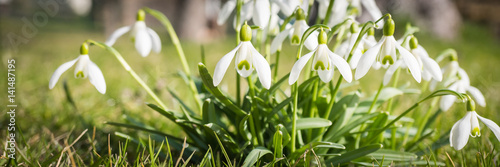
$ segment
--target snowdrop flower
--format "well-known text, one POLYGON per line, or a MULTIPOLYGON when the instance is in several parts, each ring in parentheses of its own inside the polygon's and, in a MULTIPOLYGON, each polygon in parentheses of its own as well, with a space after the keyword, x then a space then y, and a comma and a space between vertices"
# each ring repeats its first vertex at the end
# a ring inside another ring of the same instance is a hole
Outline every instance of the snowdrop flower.
POLYGON ((486 118, 480 116, 475 112, 475 108, 474 103, 470 98, 467 104, 467 108, 468 112, 465 116, 454 124, 451 130, 450 135, 450 144, 454 149, 459 150, 463 148, 467 144, 469 137, 469 135, 473 137, 480 137, 480 130, 478 118, 490 129, 491 129, 494 134, 499 141, 500 139, 500 127, 494 122, 486 118))
MULTIPOLYGON (((360 32, 357 23, 352 23, 350 27, 350 30, 348 34, 347 32, 347 40, 340 44, 339 48, 334 52, 341 56, 345 59, 347 60, 351 51, 353 48, 356 41, 359 36, 360 32)), ((354 50, 353 54, 349 62, 351 69, 355 69, 356 68, 360 58, 364 51, 364 40, 365 42, 367 36, 365 34, 354 50)))
MULTIPOLYGON (((278 49, 281 45, 286 37, 289 36, 290 40, 293 45, 298 45, 304 33, 309 27, 306 22, 305 19, 305 15, 304 10, 300 9, 299 7, 296 11, 296 20, 292 27, 287 29, 281 32, 275 37, 271 43, 270 50, 271 48, 271 54, 274 54, 278 49)), ((317 41, 318 34, 317 32, 313 32, 306 40, 304 43, 307 49, 312 50, 316 48, 318 44, 317 41)))
MULTIPOLYGON (((348 17, 347 12, 348 7, 350 3, 346 0, 335 0, 331 11, 329 19, 327 22, 327 26, 331 27, 342 22, 343 21, 348 17)), ((330 1, 331 0, 318 0, 319 5, 318 16, 321 20, 325 19, 330 1)))
MULTIPOLYGON (((448 89, 455 91, 459 93, 469 93, 480 106, 486 106, 485 98, 484 97, 480 90, 470 85, 470 81, 468 76, 466 72, 461 68, 459 66, 455 74, 457 76, 458 80, 450 84, 447 88, 448 89)), ((440 104, 440 108, 442 111, 446 111, 453 105, 456 100, 456 96, 450 95, 446 95, 441 97, 440 104)))
MULTIPOLYGON (((437 80, 435 81, 440 81, 442 80, 442 76, 440 68, 438 64, 431 58, 430 58, 428 54, 422 46, 418 45, 418 43, 417 39, 413 36, 409 36, 404 42, 405 48, 410 48, 410 51, 417 61, 421 71, 422 77, 424 80, 428 81, 432 79, 437 80)), ((389 83, 392 76, 396 70, 400 67, 405 69, 408 68, 406 67, 402 60, 398 60, 395 64, 390 67, 385 74, 384 79, 384 85, 388 84, 389 83)))
POLYGON ((273 2, 279 6, 281 12, 287 17, 293 14, 293 13, 297 8, 298 7, 304 10, 305 13, 309 12, 307 10, 309 6, 308 2, 310 1, 308 0, 272 0, 273 2))
POLYGON ((314 54, 312 65, 312 70, 317 71, 320 78, 324 83, 330 82, 333 76, 334 72, 334 66, 336 66, 343 77, 346 81, 351 82, 352 80, 352 74, 348 64, 343 58, 329 50, 327 44, 326 46, 327 40, 327 34, 322 30, 319 35, 318 40, 319 44, 316 49, 309 53, 299 58, 292 68, 289 78, 289 83, 290 85, 294 84, 297 80, 301 71, 314 54))
POLYGON ((137 14, 137 20, 134 25, 122 27, 113 32, 110 36, 105 43, 106 45, 111 46, 115 43, 117 39, 129 31, 132 41, 135 41, 135 47, 142 57, 147 57, 152 50, 158 54, 161 50, 161 41, 158 35, 155 31, 145 25, 144 19, 145 21, 145 13, 143 10, 139 10, 137 14))
MULTIPOLYGON (((365 75, 373 65, 376 68, 380 66, 386 67, 390 65, 397 66, 392 68, 397 68, 398 66, 405 65, 410 71, 415 80, 420 83, 421 79, 421 70, 417 61, 413 55, 406 49, 399 45, 393 36, 395 26, 393 21, 390 17, 384 25, 383 31, 384 35, 376 45, 369 49, 362 55, 358 64, 356 68, 355 79, 359 79, 365 75), (396 56, 397 50, 400 54, 400 59, 396 56)), ((384 81, 388 77, 390 81, 391 73, 390 76, 384 76, 384 81)), ((391 70, 396 70, 394 69, 388 69, 391 70)))
MULTIPOLYGON (((240 24, 244 22, 246 20, 252 19, 255 25, 256 25, 262 28, 268 26, 269 20, 271 15, 270 10, 270 5, 269 0, 249 0, 251 1, 246 0, 243 5, 241 9, 242 9, 240 13, 241 18, 240 20, 240 24)), ((232 12, 236 7, 237 5, 237 1, 235 0, 228 0, 223 6, 220 12, 218 17, 217 22, 220 25, 224 24, 229 17, 232 12)))
POLYGON ((246 24, 244 24, 241 29, 241 41, 239 45, 220 59, 215 68, 213 80, 214 87, 215 86, 219 85, 231 62, 234 57, 236 57, 235 64, 236 69, 240 76, 244 77, 248 77, 252 73, 254 68, 257 72, 259 79, 261 83, 264 88, 269 89, 271 84, 271 72, 270 67, 268 63, 264 57, 255 49, 251 42, 252 35, 252 31, 250 27, 246 24))
POLYGON ((89 80, 95 87, 100 93, 104 94, 106 91, 106 84, 102 73, 98 66, 93 62, 89 59, 88 52, 88 44, 84 43, 81 47, 80 52, 80 56, 75 59, 65 63, 58 67, 53 74, 49 82, 49 89, 54 88, 61 75, 76 63, 75 72, 74 71, 75 78, 89 78, 89 80))

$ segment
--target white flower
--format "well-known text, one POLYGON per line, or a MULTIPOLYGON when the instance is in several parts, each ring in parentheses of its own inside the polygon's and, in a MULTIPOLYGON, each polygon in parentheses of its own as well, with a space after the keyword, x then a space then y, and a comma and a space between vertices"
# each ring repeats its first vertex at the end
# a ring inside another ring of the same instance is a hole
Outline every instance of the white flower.
MULTIPOLYGON (((442 80, 442 76, 440 68, 437 62, 430 58, 428 54, 424 48, 422 46, 418 45, 418 42, 416 38, 412 36, 410 36, 404 40, 401 40, 405 47, 409 49, 412 54, 416 59, 420 68, 422 76, 423 79, 427 81, 433 79, 437 81, 441 81, 442 80)), ((385 74, 384 79, 384 85, 388 84, 389 83, 392 76, 396 70, 400 67, 405 69, 408 67, 404 64, 403 64, 401 60, 398 60, 395 64, 390 67, 385 74)))
POLYGON ((310 1, 308 0, 272 0, 273 2, 279 6, 281 11, 284 15, 288 17, 288 16, 292 15, 296 8, 298 7, 303 8, 305 13, 309 12, 307 10, 309 6, 308 2, 310 1))
POLYGON ((98 66, 93 62, 89 59, 88 52, 88 45, 83 43, 81 51, 81 55, 77 58, 63 64, 56 69, 51 78, 49 82, 49 89, 54 88, 61 75, 76 63, 75 72, 74 71, 75 78, 89 78, 89 80, 95 87, 100 93, 104 94, 106 91, 106 84, 102 73, 98 66))
POLYGON ((408 50, 403 47, 399 45, 393 36, 394 28, 394 23, 392 19, 388 19, 384 26, 384 34, 378 43, 368 50, 362 55, 356 68, 355 79, 359 79, 364 76, 368 72, 371 67, 378 68, 381 66, 387 67, 390 65, 392 65, 387 71, 384 77, 384 84, 387 84, 392 76, 395 70, 401 66, 407 66, 415 80, 420 83, 421 79, 421 69, 418 62, 412 54, 408 50), (396 56, 399 51, 400 59, 396 56))
POLYGON ((151 28, 147 27, 144 21, 145 17, 145 13, 143 10, 139 10, 137 14, 137 21, 133 25, 129 26, 122 27, 114 31, 105 42, 106 45, 111 46, 115 43, 117 39, 126 33, 130 31, 130 36, 133 41, 135 41, 135 47, 142 57, 147 57, 152 50, 158 54, 161 50, 161 41, 157 33, 153 30, 151 28))
MULTIPOLYGON (((348 17, 347 12, 347 11, 349 4, 347 0, 335 0, 333 5, 332 8, 329 19, 327 22, 327 26, 331 27, 342 22, 343 21, 348 17)), ((318 14, 319 18, 323 20, 326 16, 330 0, 318 0, 319 5, 319 9, 318 14)))
MULTIPOLYGON (((480 90, 470 85, 470 81, 466 71, 459 67, 454 77, 457 76, 458 78, 459 79, 447 86, 447 89, 455 91, 459 93, 469 93, 480 106, 486 106, 485 98, 484 97, 480 90)), ((450 95, 446 95, 441 97, 440 104, 440 109, 443 111, 447 111, 455 102, 457 98, 456 96, 450 95)))
MULTIPOLYGON (((305 16, 303 15, 303 11, 302 9, 298 9, 296 13, 298 13, 295 15, 300 15, 302 16, 297 16, 297 19, 291 28, 286 29, 278 34, 273 40, 271 43, 270 50, 271 50, 271 54, 274 54, 282 44, 284 40, 288 35, 293 45, 298 45, 304 33, 309 27, 306 21, 305 20, 305 16)), ((307 49, 311 50, 315 49, 318 45, 317 39, 318 35, 318 32, 313 32, 305 41, 304 43, 307 49)))
POLYGON ((468 111, 466 115, 461 119, 454 124, 451 130, 450 135, 449 141, 451 146, 457 150, 461 149, 468 143, 469 135, 473 137, 480 137, 480 130, 478 118, 490 129, 491 129, 495 136, 500 140, 500 127, 494 122, 490 120, 480 116, 474 111, 468 111))
POLYGON ((256 50, 250 41, 252 36, 250 26, 246 25, 242 25, 241 34, 241 41, 239 45, 220 59, 215 68, 213 79, 214 86, 219 85, 229 66, 233 58, 236 57, 235 63, 235 67, 240 76, 244 77, 248 77, 252 73, 254 68, 257 72, 259 79, 261 83, 264 88, 269 89, 271 84, 271 72, 270 67, 268 63, 264 57, 256 50))
MULTIPOLYGON (((340 44, 338 49, 336 49, 335 53, 341 56, 345 59, 347 60, 349 56, 350 52, 354 46, 355 43, 360 34, 360 32, 357 26, 357 23, 352 23, 350 29, 350 30, 347 34, 347 40, 343 42, 340 44)), ((365 41, 369 39, 371 40, 371 39, 367 37, 373 37, 373 35, 364 35, 359 42, 357 46, 354 50, 353 54, 349 62, 351 69, 355 69, 364 51, 365 43, 365 41)), ((375 40, 374 37, 373 40, 375 40)))
POLYGON ((329 50, 326 44, 327 38, 325 32, 321 32, 318 39, 320 44, 318 45, 316 49, 309 53, 299 58, 292 68, 289 78, 289 83, 290 85, 294 84, 297 80, 301 71, 314 54, 312 65, 312 70, 317 71, 320 78, 324 83, 328 82, 332 79, 334 72, 334 67, 336 66, 343 77, 346 81, 351 82, 352 80, 352 74, 349 65, 343 58, 329 50))
MULTIPOLYGON (((270 5, 269 0, 252 0, 248 1, 245 1, 240 12, 241 19, 240 20, 240 24, 244 22, 246 20, 252 19, 255 25, 256 25, 262 28, 267 27, 268 25, 271 14, 270 11, 270 5)), ((229 17, 231 13, 235 10, 237 4, 236 0, 228 0, 223 6, 220 12, 218 17, 217 22, 220 25, 224 24, 229 17)), ((234 24, 237 21, 235 20, 234 24)))

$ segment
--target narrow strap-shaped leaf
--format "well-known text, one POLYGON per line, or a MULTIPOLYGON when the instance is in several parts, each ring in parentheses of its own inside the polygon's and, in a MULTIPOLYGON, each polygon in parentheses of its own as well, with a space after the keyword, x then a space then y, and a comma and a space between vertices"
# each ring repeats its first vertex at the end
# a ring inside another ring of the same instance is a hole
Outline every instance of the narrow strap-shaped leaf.
POLYGON ((267 154, 272 154, 272 152, 266 148, 264 147, 257 147, 251 151, 247 156, 242 166, 245 167, 250 167, 254 165, 260 158, 267 154))
POLYGON ((378 113, 371 113, 373 114, 368 114, 354 121, 349 123, 345 126, 341 128, 340 129, 337 133, 333 134, 335 135, 329 138, 325 138, 325 141, 337 141, 340 137, 344 135, 356 127, 368 120, 380 114, 378 113))
POLYGON ((208 89, 211 93, 213 95, 223 104, 236 114, 241 117, 243 117, 247 114, 237 106, 230 101, 227 97, 223 95, 221 91, 216 87, 213 84, 213 79, 211 75, 209 73, 205 65, 201 63, 199 63, 198 66, 201 78, 202 78, 204 84, 208 89))
POLYGON ((398 151, 387 149, 381 149, 369 154, 368 155, 368 156, 379 160, 383 159, 386 161, 413 161, 417 160, 418 156, 416 154, 407 152, 398 151))
POLYGON ((334 166, 339 166, 344 163, 349 162, 352 160, 362 157, 366 155, 374 152, 382 148, 384 146, 380 144, 374 144, 376 145, 371 145, 367 146, 345 153, 340 156, 329 159, 324 162, 327 164, 331 164, 334 166))
POLYGON ((300 118, 302 119, 298 119, 296 123, 297 123, 297 130, 300 130, 318 128, 327 127, 332 125, 332 122, 329 120, 321 118, 300 118))

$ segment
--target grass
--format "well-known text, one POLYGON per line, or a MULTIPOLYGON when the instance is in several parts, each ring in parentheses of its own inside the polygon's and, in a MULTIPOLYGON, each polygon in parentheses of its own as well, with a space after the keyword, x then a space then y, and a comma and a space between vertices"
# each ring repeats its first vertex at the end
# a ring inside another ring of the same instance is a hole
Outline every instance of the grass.
MULTIPOLYGON (((63 63, 77 57, 80 44, 88 38, 103 42, 106 38, 99 29, 79 21, 53 19, 45 27, 40 27, 37 34, 24 45, 20 45, 18 53, 3 49, 1 69, 5 69, 7 58, 16 58, 16 98, 18 106, 16 115, 18 131, 20 135, 17 139, 19 152, 17 161, 20 166, 43 166, 61 164, 67 165, 94 164, 115 164, 120 163, 135 166, 141 164, 153 164, 161 165, 178 164, 177 156, 187 160, 189 155, 179 156, 180 150, 173 151, 173 159, 165 158, 169 149, 167 144, 147 141, 133 141, 124 139, 125 135, 115 135, 122 134, 137 136, 143 139, 148 139, 150 134, 114 127, 103 123, 107 121, 120 122, 133 122, 138 120, 142 123, 182 139, 184 135, 178 127, 149 108, 143 103, 153 101, 123 69, 119 63, 108 53, 97 47, 91 47, 90 57, 103 71, 108 90, 105 95, 98 93, 88 80, 74 79, 71 69, 62 76, 59 82, 53 90, 48 90, 48 81, 54 70, 63 63), (69 103, 62 85, 66 82, 75 104, 69 103), (156 155, 160 159, 153 160, 156 155), (64 153, 60 161, 61 153, 64 153)), ((500 109, 500 81, 498 77, 500 58, 499 41, 493 37, 484 26, 471 23, 466 23, 457 39, 452 41, 442 41, 425 32, 417 35, 421 43, 433 57, 446 48, 456 48, 461 66, 468 72, 472 84, 483 92, 487 100, 487 108, 478 107, 478 114, 491 119, 496 122, 500 122, 500 117, 497 113, 500 109)), ((176 53, 165 32, 160 31, 163 46, 161 54, 152 54, 146 58, 140 57, 127 37, 122 37, 115 46, 136 71, 167 103, 170 108, 179 110, 180 106, 172 97, 165 88, 175 89, 183 99, 192 99, 187 88, 178 75, 178 71, 181 67, 176 53)), ((490 157, 498 158, 498 153, 492 151, 500 145, 490 131, 483 127, 482 137, 472 139, 462 152, 456 151, 449 147, 439 150, 436 158, 440 160, 448 160, 448 164, 475 165, 490 157)), ((219 58, 229 51, 235 46, 233 37, 229 36, 204 45, 208 69, 213 70, 219 58)), ((196 65, 201 59, 201 45, 192 40, 182 43, 192 71, 197 73, 196 65)), ((442 114, 436 126, 442 135, 466 112, 458 111, 456 115, 451 112, 442 114)), ((281 75, 288 71, 295 60, 295 47, 285 46, 281 59, 281 75)), ((14 18, 2 18, 7 24, 0 25, 4 33, 9 32, 19 33, 22 22, 14 18)), ((235 70, 228 70, 222 85, 229 90, 234 90, 235 70)), ((225 162, 223 154, 211 154, 218 164, 225 162)), ((7 117, 1 117, 0 122, 8 122, 7 117)), ((1 84, 0 88, 6 91, 6 84, 1 84)), ((0 105, 6 106, 8 102, 2 101, 0 105)), ((0 77, 6 78, 6 73, 1 73, 0 77)), ((7 160, 0 160, 0 164, 4 164, 7 160)), ((2 136, 1 143, 5 142, 2 136)))

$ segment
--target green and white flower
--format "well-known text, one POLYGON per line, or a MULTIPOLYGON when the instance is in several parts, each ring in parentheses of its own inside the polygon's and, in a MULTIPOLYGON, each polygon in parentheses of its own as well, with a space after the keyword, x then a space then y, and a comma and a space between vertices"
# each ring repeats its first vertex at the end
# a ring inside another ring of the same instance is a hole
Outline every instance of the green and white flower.
POLYGON ((266 60, 254 47, 251 42, 252 35, 252 31, 250 27, 246 24, 242 26, 241 32, 241 41, 239 45, 220 59, 215 68, 213 79, 214 86, 219 85, 225 74, 233 58, 235 58, 235 65, 236 69, 240 76, 244 77, 248 77, 252 73, 254 69, 257 71, 258 76, 261 83, 264 88, 269 89, 271 84, 271 70, 269 64, 266 60))
POLYGON ((327 44, 326 46, 327 40, 327 36, 325 32, 321 30, 318 40, 319 44, 316 49, 311 52, 306 54, 298 59, 292 68, 289 78, 289 83, 290 85, 294 84, 297 80, 300 73, 310 59, 314 55, 312 66, 312 71, 317 71, 320 78, 324 83, 330 82, 333 76, 335 67, 337 68, 346 81, 351 82, 352 80, 352 74, 349 65, 343 58, 329 50, 327 44))
POLYGON ((106 91, 106 84, 102 73, 98 66, 93 62, 89 59, 88 52, 88 44, 84 43, 81 47, 80 52, 80 56, 75 59, 65 63, 58 67, 53 74, 49 82, 49 89, 54 88, 61 75, 71 67, 76 64, 75 70, 74 74, 75 78, 89 78, 89 80, 95 87, 100 93, 104 94, 106 91))
MULTIPOLYGON (((274 54, 281 46, 286 37, 289 36, 290 40, 293 45, 298 45, 304 33, 309 27, 309 26, 305 20, 305 16, 304 12, 300 7, 296 12, 296 20, 293 25, 292 27, 288 28, 281 32, 275 37, 271 43, 270 50, 271 50, 271 54, 274 54)), ((304 45, 305 45, 307 49, 311 50, 315 49, 318 45, 317 39, 318 35, 318 32, 314 32, 304 41, 304 45)))
MULTIPOLYGON (((271 14, 270 9, 270 5, 269 0, 244 0, 244 3, 241 9, 242 9, 240 13, 241 18, 240 20, 240 24, 247 20, 252 19, 253 23, 258 26, 262 28, 267 27, 268 25, 271 14)), ((218 14, 217 24, 221 25, 224 24, 229 17, 231 13, 235 10, 237 4, 236 0, 230 0, 225 3, 220 11, 219 16, 218 14)), ((236 18, 234 22, 236 24, 236 18)))
POLYGON ((356 69, 355 75, 355 79, 359 79, 363 77, 369 70, 372 66, 377 69, 381 66, 385 67, 394 66, 387 71, 384 77, 384 83, 387 84, 388 82, 387 80, 391 78, 394 71, 400 66, 406 66, 416 81, 420 83, 421 79, 421 69, 419 64, 415 57, 412 54, 412 53, 403 47, 397 42, 393 36, 394 30, 394 22, 390 17, 385 24, 383 30, 384 34, 378 43, 371 48, 366 51, 361 57, 356 69), (400 57, 399 59, 396 52, 399 52, 400 57))
POLYGON ((146 26, 144 21, 145 17, 145 13, 143 10, 139 10, 137 14, 137 21, 133 25, 129 26, 125 26, 118 29, 113 32, 108 38, 105 43, 106 45, 111 46, 115 43, 117 39, 126 33, 130 31, 130 37, 135 43, 135 47, 142 57, 147 57, 152 50, 158 54, 161 50, 161 40, 156 32, 150 28, 146 26))
POLYGON ((451 130, 450 135, 450 145, 457 150, 461 150, 468 142, 469 136, 473 137, 477 137, 481 136, 479 123, 478 119, 486 125, 494 134, 500 142, 500 127, 494 122, 486 118, 480 116, 476 113, 474 103, 473 101, 469 99, 467 106, 468 113, 461 119, 454 124, 451 130))

